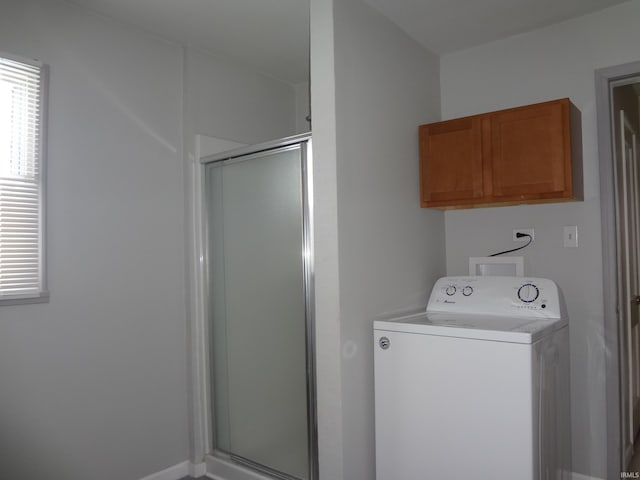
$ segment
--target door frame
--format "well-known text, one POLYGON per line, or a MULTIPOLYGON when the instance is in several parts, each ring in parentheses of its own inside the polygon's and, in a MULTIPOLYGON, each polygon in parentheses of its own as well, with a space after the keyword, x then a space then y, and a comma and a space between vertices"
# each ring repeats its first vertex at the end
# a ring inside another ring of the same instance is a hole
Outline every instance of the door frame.
POLYGON ((607 478, 618 478, 624 467, 621 434, 621 391, 619 347, 620 329, 616 308, 618 295, 616 244, 616 221, 613 153, 610 90, 610 82, 640 75, 640 61, 595 70, 596 101, 601 213, 603 273, 604 327, 605 351, 607 446, 607 478))

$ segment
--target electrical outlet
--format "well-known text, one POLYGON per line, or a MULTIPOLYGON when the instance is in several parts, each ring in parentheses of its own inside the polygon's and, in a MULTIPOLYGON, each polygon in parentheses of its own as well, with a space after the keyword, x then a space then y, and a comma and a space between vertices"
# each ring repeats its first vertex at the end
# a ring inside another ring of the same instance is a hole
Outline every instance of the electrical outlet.
POLYGON ((517 233, 521 233, 532 236, 531 237, 532 242, 533 241, 535 237, 534 236, 534 229, 532 228, 521 228, 517 229, 513 229, 513 241, 520 242, 530 241, 528 236, 524 236, 519 238, 517 237, 517 233))
POLYGON ((578 247, 578 237, 577 226, 565 226, 563 230, 563 241, 564 247, 578 247))

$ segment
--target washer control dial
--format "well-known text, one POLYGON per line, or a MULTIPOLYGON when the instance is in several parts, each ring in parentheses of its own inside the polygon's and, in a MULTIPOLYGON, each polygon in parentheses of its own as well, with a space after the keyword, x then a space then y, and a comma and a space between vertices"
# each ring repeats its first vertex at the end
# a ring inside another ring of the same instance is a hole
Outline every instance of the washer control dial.
POLYGON ((456 292, 456 287, 453 285, 448 285, 445 291, 448 296, 451 296, 455 294, 456 292))
POLYGON ((521 301, 526 303, 530 303, 534 301, 538 298, 539 294, 539 290, 537 286, 531 283, 526 283, 519 288, 517 293, 518 297, 521 301))
POLYGON ((465 286, 462 291, 462 294, 465 296, 470 296, 473 292, 473 288, 470 286, 465 286))

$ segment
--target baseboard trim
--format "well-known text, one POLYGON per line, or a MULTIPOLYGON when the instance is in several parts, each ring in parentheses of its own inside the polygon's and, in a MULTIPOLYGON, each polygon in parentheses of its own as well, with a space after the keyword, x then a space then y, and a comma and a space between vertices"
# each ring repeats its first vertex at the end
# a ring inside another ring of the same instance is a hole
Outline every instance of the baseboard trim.
POLYGON ((258 472, 249 469, 241 465, 222 458, 220 458, 209 455, 205 458, 207 466, 207 477, 208 477, 214 480, 268 480, 272 477, 268 477, 258 472))
POLYGON ((204 463, 194 464, 188 461, 185 461, 140 479, 141 480, 179 480, 187 476, 191 476, 195 478, 205 476, 206 474, 206 464, 204 463))
MULTIPOLYGON (((194 464, 188 461, 183 462, 142 478, 139 480, 179 480, 186 476, 190 476, 196 478, 205 476, 215 480, 222 480, 223 477, 216 475, 222 473, 232 473, 224 471, 228 468, 244 470, 244 469, 224 460, 211 458, 215 463, 217 468, 214 468, 215 473, 207 473, 207 463, 194 464)), ((581 474, 572 471, 571 480, 605 480, 600 478, 581 474)), ((244 473, 253 479, 263 478, 260 474, 245 470, 244 473)))
POLYGON ((580 473, 572 472, 571 480, 604 480, 597 477, 590 476, 581 474, 580 473))
POLYGON ((196 478, 206 476, 207 473, 206 464, 207 463, 203 462, 198 464, 190 463, 189 464, 189 475, 192 477, 196 478))

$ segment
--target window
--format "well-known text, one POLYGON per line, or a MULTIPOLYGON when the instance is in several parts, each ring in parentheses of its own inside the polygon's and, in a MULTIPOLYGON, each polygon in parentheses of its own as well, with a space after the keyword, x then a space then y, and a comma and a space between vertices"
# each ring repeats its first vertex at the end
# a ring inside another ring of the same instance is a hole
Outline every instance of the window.
POLYGON ((45 301, 48 297, 45 281, 44 246, 44 140, 46 69, 40 62, 23 59, 0 53, 0 304, 45 301))

